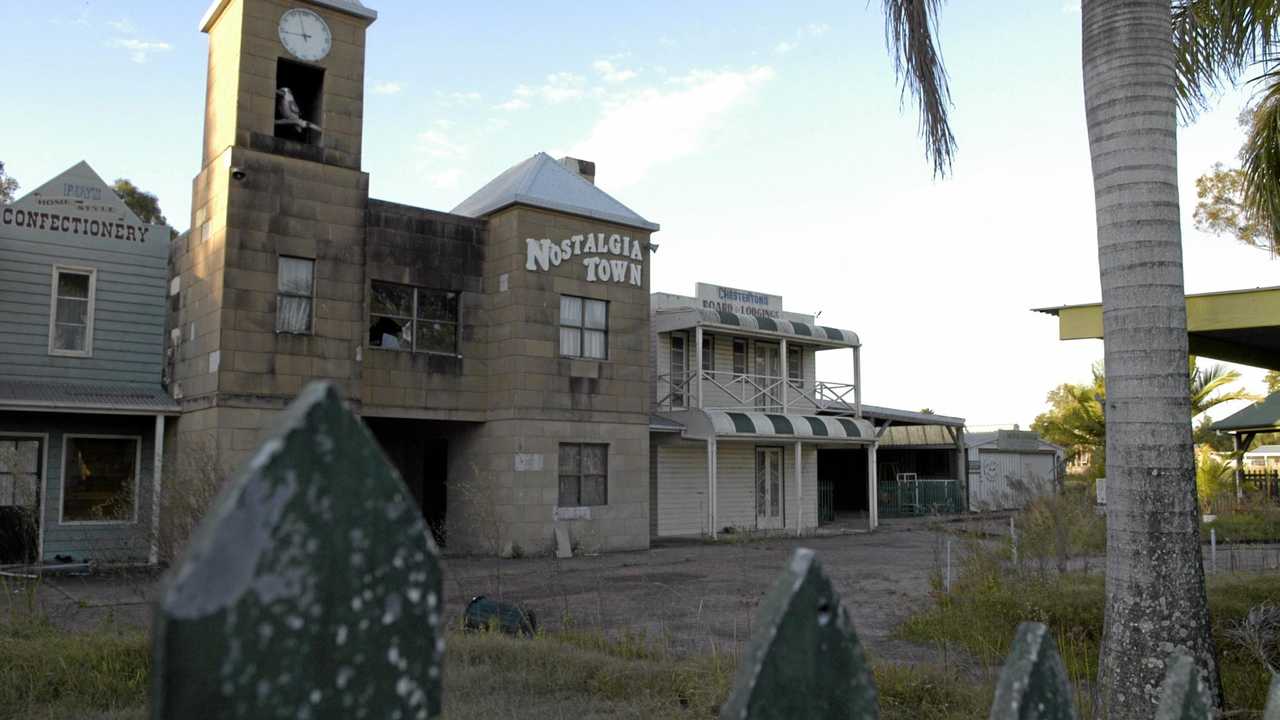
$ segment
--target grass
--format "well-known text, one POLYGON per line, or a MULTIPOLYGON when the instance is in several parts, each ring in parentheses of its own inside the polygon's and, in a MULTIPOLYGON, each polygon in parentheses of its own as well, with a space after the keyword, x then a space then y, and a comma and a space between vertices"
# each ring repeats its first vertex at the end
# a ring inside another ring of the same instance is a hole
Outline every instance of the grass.
MULTIPOLYGON (((965 569, 950 594, 937 594, 937 604, 910 617, 898 630, 900 637, 913 642, 966 650, 982 663, 996 668, 1004 662, 1019 621, 1040 621, 1050 627, 1073 686, 1077 689, 1077 702, 1089 717, 1088 689, 1096 676, 1103 621, 1104 582, 1101 576, 1078 573, 1015 576, 1003 569, 999 555, 976 553, 966 560, 965 569)), ((1242 711, 1240 717, 1261 716, 1270 677, 1258 659, 1229 639, 1225 632, 1245 616, 1250 608, 1280 596, 1280 576, 1250 575, 1213 576, 1208 582, 1209 602, 1228 710, 1242 711)))
POLYGON ((1201 533, 1204 541, 1208 543, 1210 529, 1216 529, 1218 543, 1280 542, 1280 506, 1256 504, 1239 511, 1230 511, 1219 513, 1213 522, 1201 524, 1201 533))
MULTIPOLYGON (((525 640, 487 633, 450 633, 445 672, 445 718, 516 717, 539 720, 566 718, 602 718, 653 719, 714 717, 729 691, 737 664, 737 654, 720 651, 678 657, 634 634, 610 638, 600 633, 572 631, 525 640)), ((149 644, 142 632, 108 627, 80 633, 66 632, 40 620, 9 621, 0 625, 0 702, 0 718, 43 720, 141 720, 146 717, 150 667, 149 644)), ((885 720, 958 720, 986 715, 992 687, 931 666, 879 664, 875 670, 885 720)))

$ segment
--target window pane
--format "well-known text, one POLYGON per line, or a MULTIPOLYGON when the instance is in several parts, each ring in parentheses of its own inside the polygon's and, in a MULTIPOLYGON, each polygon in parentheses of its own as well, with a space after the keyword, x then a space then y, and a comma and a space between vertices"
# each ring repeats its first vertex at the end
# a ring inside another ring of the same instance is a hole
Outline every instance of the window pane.
POLYGON ((437 322, 425 320, 420 320, 415 323, 417 336, 416 351, 421 352, 456 353, 456 325, 452 323, 437 322))
POLYGON ((560 299, 560 324, 568 326, 581 326, 583 309, 582 304, 582 299, 577 297, 562 295, 560 299))
POLYGON ((132 521, 134 513, 133 501, 136 478, 137 441, 129 439, 68 438, 64 472, 63 519, 67 521, 132 521))
POLYGON ((576 444, 560 444, 559 449, 559 473, 563 475, 578 475, 581 471, 581 446, 576 444))
POLYGON ((607 504, 607 482, 605 476, 597 475, 586 475, 581 478, 580 498, 581 506, 595 506, 607 504))
POLYGON ((89 282, 90 278, 88 274, 65 272, 58 272, 58 296, 62 297, 87 299, 89 295, 89 282))
POLYGON ((576 328, 562 327, 560 330, 560 352, 562 356, 580 357, 582 354, 582 339, 581 335, 582 331, 576 328))
POLYGON ((457 318, 457 293, 441 291, 418 290, 418 319, 440 320, 456 322, 457 318))
POLYGON ((587 475, 602 475, 607 474, 607 445, 597 444, 581 445, 581 452, 582 474, 587 475))
POLYGON ((583 300, 585 315, 584 322, 584 326, 588 328, 601 329, 607 329, 608 325, 607 320, 607 302, 596 300, 583 300))
POLYGON ((607 333, 596 330, 583 330, 583 343, 582 356, 595 359, 607 359, 607 333))
POLYGON ((277 332, 290 333, 307 333, 311 332, 312 299, 307 297, 278 296, 277 318, 276 327, 277 332))
POLYGON ((67 325, 57 324, 54 329, 54 347, 59 350, 82 351, 86 349, 86 327, 82 325, 67 325))
POLYGON ((747 373, 747 354, 745 341, 735 340, 733 344, 733 372, 740 375, 747 373))
POLYGON ((278 288, 280 292, 309 296, 313 294, 313 275, 314 261, 309 259, 286 257, 278 257, 278 288))
POLYGON ((369 334, 369 346, 387 349, 406 350, 412 350, 411 333, 412 321, 386 317, 373 316, 371 320, 369 334))
POLYGON ((15 477, 14 498, 14 504, 19 506, 34 507, 37 505, 39 494, 39 477, 34 474, 20 474, 15 477))
POLYGON ((702 370, 707 371, 714 371, 714 336, 708 335, 704 335, 702 343, 702 370))
POLYGON ((579 506, 579 478, 576 476, 569 476, 561 475, 559 478, 559 490, 558 505, 562 507, 575 507, 579 506))
POLYGON ((413 289, 405 286, 374 282, 371 285, 371 314, 390 315, 405 317, 413 317, 413 289))
POLYGON ((14 475, 0 471, 0 507, 5 507, 19 504, 15 501, 14 494, 14 475))
POLYGON ((87 324, 88 312, 88 300, 58 298, 56 305, 56 318, 55 322, 60 323, 83 325, 87 324))

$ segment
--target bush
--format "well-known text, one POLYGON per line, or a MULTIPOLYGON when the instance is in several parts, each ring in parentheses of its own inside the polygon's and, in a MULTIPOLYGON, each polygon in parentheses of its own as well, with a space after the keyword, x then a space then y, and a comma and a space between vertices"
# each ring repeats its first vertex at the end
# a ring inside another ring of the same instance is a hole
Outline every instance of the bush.
POLYGON ((1042 574, 1051 559, 1059 572, 1067 572, 1071 560, 1102 555, 1106 547, 1106 519, 1096 511, 1093 495, 1080 486, 1063 493, 1035 498, 1014 518, 1018 533, 1017 546, 1020 561, 1035 560, 1042 574))
POLYGON ((1240 506, 1224 506, 1214 520, 1201 525, 1202 539, 1207 543, 1210 538, 1210 529, 1215 530, 1218 543, 1271 542, 1280 542, 1280 506, 1274 505, 1264 499, 1252 502, 1247 501, 1240 506))

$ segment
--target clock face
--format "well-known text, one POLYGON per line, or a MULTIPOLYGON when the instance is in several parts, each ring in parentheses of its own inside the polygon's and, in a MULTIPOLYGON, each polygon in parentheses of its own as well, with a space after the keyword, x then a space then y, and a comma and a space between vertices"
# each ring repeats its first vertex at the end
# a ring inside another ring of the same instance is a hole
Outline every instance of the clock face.
POLYGON ((281 18, 279 25, 279 37, 283 45, 292 54, 303 61, 316 62, 327 56, 332 46, 332 38, 330 28, 318 14, 306 9, 295 8, 286 11, 281 18))

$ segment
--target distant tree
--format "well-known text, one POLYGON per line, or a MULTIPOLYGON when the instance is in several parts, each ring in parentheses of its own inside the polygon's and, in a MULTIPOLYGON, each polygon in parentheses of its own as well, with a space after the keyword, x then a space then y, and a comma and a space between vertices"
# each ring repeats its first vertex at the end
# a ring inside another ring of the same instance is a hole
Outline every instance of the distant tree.
POLYGON ((6 175, 4 163, 0 160, 0 204, 5 204, 12 203, 20 186, 17 180, 10 176, 6 175))
POLYGON ((936 414, 934 410, 930 408, 926 407, 919 410, 918 412, 922 414, 927 414, 931 415, 936 414))
POLYGON ((1193 442, 1198 447, 1207 447, 1216 452, 1232 452, 1234 447, 1230 435, 1218 433, 1212 430, 1213 419, 1205 414, 1195 426, 1193 433, 1193 442))
POLYGON ((1266 383, 1268 395, 1269 394, 1280 392, 1280 371, 1273 371, 1268 372, 1264 377, 1264 382, 1266 383))
POLYGON ((115 192, 120 198, 144 223, 153 224, 168 224, 160 208, 158 197, 154 194, 143 191, 127 179, 121 178, 116 180, 112 187, 115 192))

